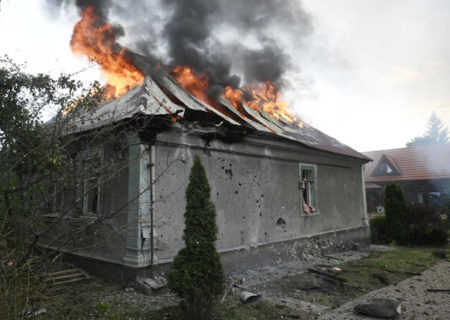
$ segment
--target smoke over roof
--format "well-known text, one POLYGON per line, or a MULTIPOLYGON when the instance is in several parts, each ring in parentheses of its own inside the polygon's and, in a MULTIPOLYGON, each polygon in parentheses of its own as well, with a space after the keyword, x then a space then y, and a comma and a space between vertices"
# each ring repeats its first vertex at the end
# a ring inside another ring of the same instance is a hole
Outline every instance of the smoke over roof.
POLYGON ((286 42, 299 47, 304 38, 313 32, 311 16, 303 10, 300 1, 294 0, 167 0, 132 1, 128 0, 45 0, 48 8, 55 12, 62 10, 71 10, 75 7, 82 11, 89 5, 94 7, 101 21, 112 23, 126 46, 143 54, 155 61, 159 61, 171 65, 187 65, 200 73, 206 73, 210 76, 211 91, 222 91, 224 86, 229 85, 235 88, 245 84, 251 84, 257 82, 270 81, 280 88, 283 84, 283 77, 287 70, 294 68, 291 64, 290 57, 285 48, 286 42))

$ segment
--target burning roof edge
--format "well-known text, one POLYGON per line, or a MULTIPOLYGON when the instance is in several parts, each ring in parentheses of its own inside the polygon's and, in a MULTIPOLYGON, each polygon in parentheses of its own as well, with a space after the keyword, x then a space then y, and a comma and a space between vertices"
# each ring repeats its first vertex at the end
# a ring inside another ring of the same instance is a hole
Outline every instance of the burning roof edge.
POLYGON ((154 67, 152 63, 141 55, 128 51, 127 53, 133 64, 143 72, 146 76, 143 84, 134 88, 121 97, 106 103, 101 106, 91 114, 91 119, 88 124, 79 124, 76 129, 71 133, 89 130, 100 127, 111 122, 116 122, 140 114, 156 116, 160 114, 183 119, 186 109, 214 114, 232 126, 250 126, 258 132, 275 136, 297 142, 314 149, 352 157, 363 160, 368 163, 371 159, 331 137, 314 128, 306 123, 301 127, 278 120, 265 113, 261 113, 243 104, 243 110, 236 110, 232 104, 224 98, 218 98, 219 108, 213 107, 199 100, 186 91, 161 68, 154 67), (167 92, 176 99, 171 98, 164 92, 167 92))

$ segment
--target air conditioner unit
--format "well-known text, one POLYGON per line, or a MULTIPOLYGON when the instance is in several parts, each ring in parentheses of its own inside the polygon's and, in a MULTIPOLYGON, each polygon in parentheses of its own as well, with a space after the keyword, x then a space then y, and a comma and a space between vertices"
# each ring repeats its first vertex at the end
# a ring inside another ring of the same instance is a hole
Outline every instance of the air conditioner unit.
POLYGON ((299 188, 302 189, 306 189, 306 181, 302 180, 300 181, 299 182, 299 188))

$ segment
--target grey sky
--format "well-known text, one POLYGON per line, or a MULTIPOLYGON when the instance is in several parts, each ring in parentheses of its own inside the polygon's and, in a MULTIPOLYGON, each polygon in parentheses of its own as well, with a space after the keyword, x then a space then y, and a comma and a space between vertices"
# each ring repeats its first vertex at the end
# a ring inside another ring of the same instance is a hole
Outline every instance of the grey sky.
MULTIPOLYGON (((446 125, 450 125, 450 42, 447 37, 450 30, 450 1, 416 0, 308 0, 302 2, 304 8, 312 17, 314 31, 300 45, 287 48, 295 67, 289 75, 291 86, 285 94, 299 115, 317 128, 360 151, 387 148, 402 147, 409 140, 425 131, 427 121, 433 109, 446 125)), ((69 45, 73 25, 78 18, 76 11, 51 16, 42 9, 42 2, 34 0, 2 0, 0 6, 0 54, 6 53, 20 62, 27 61, 28 71, 50 73, 57 76, 60 72, 71 73, 88 68, 76 76, 86 81, 101 79, 100 72, 85 61, 72 56, 69 45)))

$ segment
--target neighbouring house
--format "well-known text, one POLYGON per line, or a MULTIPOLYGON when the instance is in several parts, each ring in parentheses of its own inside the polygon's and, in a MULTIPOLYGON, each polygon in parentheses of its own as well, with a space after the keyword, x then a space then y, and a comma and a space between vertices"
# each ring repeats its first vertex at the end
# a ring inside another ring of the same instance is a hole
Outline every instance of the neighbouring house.
POLYGON ((384 187, 387 183, 394 182, 400 184, 405 196, 406 203, 415 203, 437 207, 441 205, 440 200, 444 192, 450 192, 450 182, 450 143, 441 144, 425 145, 404 148, 363 152, 366 156, 372 158, 373 162, 366 164, 365 171, 367 206, 369 214, 384 212, 384 187))
POLYGON ((211 188, 211 198, 216 207, 218 230, 217 248, 221 254, 226 273, 264 265, 304 259, 311 254, 348 249, 358 243, 360 247, 367 246, 370 241, 365 199, 363 166, 368 162, 369 158, 306 124, 299 125, 259 112, 244 105, 238 110, 224 97, 214 106, 206 104, 189 94, 159 67, 155 68, 139 55, 131 54, 135 65, 147 75, 143 84, 131 90, 120 98, 107 103, 92 112, 89 121, 76 121, 68 134, 80 137, 71 147, 80 177, 73 187, 59 191, 58 203, 47 217, 49 222, 59 218, 61 222, 46 242, 57 248, 54 238, 65 244, 63 250, 88 262, 96 262, 103 275, 110 270, 117 280, 129 280, 168 266, 183 244, 185 193, 194 156, 199 155, 206 169, 211 188), (115 170, 105 180, 99 177, 94 168, 103 166, 106 162, 115 164, 115 170), (95 134, 109 125, 111 134, 95 134), (59 212, 65 212, 62 220, 59 212))

